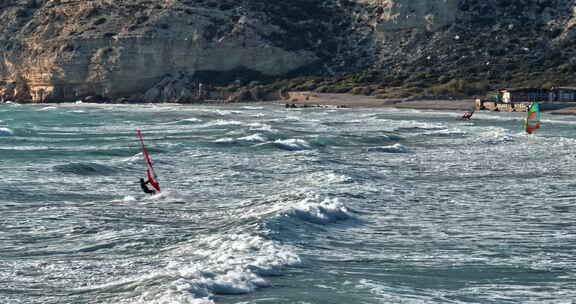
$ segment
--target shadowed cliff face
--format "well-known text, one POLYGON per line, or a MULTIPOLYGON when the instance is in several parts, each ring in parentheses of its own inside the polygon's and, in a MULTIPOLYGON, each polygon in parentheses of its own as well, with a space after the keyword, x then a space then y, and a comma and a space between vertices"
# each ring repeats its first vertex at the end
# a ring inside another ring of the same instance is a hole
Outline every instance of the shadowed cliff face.
POLYGON ((185 85, 197 82, 220 84, 305 75, 343 75, 369 69, 377 70, 386 75, 407 81, 427 81, 440 75, 449 79, 473 73, 477 78, 510 77, 517 65, 529 63, 532 69, 547 71, 562 65, 566 71, 576 70, 572 54, 575 0, 295 0, 289 1, 249 0, 122 0, 5 0, 0 3, 0 53, 0 95, 3 99, 74 100, 94 94, 112 98, 131 96, 163 100, 158 83, 168 83, 167 75, 180 75, 181 84, 170 96, 184 96, 191 91, 185 85), (410 79, 417 71, 420 79, 410 79))

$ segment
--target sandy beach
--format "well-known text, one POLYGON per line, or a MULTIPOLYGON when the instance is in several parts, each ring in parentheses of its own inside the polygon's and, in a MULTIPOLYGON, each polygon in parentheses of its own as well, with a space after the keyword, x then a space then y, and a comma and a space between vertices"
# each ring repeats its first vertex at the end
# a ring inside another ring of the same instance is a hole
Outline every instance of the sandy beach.
MULTIPOLYGON (((372 108, 387 107, 412 109, 466 111, 475 106, 474 99, 381 99, 371 96, 358 95, 342 93, 327 93, 305 92, 290 92, 288 99, 279 100, 272 102, 283 106, 290 105, 299 108, 312 108, 316 107, 329 108, 372 108)), ((576 115, 576 105, 573 107, 566 107, 555 110, 545 110, 544 113, 555 115, 576 115)), ((103 105, 102 103, 86 103, 79 102, 75 103, 57 103, 35 104, 43 106, 74 105, 81 107, 89 106, 93 106, 97 107, 103 105)), ((155 106, 172 106, 176 105, 185 106, 187 104, 172 103, 154 103, 155 106)), ((209 102, 203 104, 223 104, 223 101, 209 102)), ((268 102, 254 102, 257 103, 270 103, 268 102)))
POLYGON ((379 99, 372 96, 368 96, 348 94, 336 94, 308 92, 290 92, 290 97, 286 100, 282 100, 281 103, 293 105, 296 107, 336 107, 349 108, 366 107, 370 108, 383 107, 408 108, 419 109, 442 110, 459 110, 466 111, 474 106, 474 99, 453 100, 443 99, 437 99, 433 100, 429 99, 416 100, 396 99, 379 99))
MULTIPOLYGON (((474 107, 474 99, 384 99, 379 99, 372 96, 368 96, 338 93, 340 94, 308 92, 289 92, 290 97, 286 100, 281 101, 279 103, 293 105, 296 107, 337 107, 348 108, 365 107, 369 108, 388 107, 417 109, 436 110, 444 110, 465 111, 474 107)), ((548 114, 559 115, 576 115, 576 105, 573 107, 567 107, 560 109, 547 111, 543 111, 548 114)))

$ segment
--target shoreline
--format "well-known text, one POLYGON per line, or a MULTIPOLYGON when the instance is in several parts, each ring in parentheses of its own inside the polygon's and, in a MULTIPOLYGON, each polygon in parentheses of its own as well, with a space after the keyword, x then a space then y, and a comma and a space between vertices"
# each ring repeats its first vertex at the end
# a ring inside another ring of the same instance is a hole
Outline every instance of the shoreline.
MULTIPOLYGON (((280 104, 293 104, 297 107, 330 107, 353 108, 371 108, 388 107, 409 109, 432 110, 466 111, 475 106, 475 99, 378 99, 372 96, 366 96, 343 93, 333 93, 297 92, 291 92, 289 99, 279 101, 280 104)), ((559 109, 542 111, 544 113, 554 115, 576 115, 576 102, 573 107, 567 107, 559 109)), ((492 111, 481 110, 487 112, 492 111)))
POLYGON ((278 101, 279 104, 293 104, 297 107, 328 107, 351 108, 377 108, 384 107, 403 108, 429 110, 443 110, 466 111, 475 106, 474 99, 385 99, 381 99, 371 96, 356 95, 343 93, 324 93, 302 92, 291 92, 289 98, 284 100, 278 101))
MULTIPOLYGON (((290 92, 287 99, 268 101, 237 102, 233 103, 220 101, 209 101, 197 103, 121 103, 117 104, 111 103, 92 103, 88 102, 76 103, 71 102, 55 103, 19 103, 15 102, 1 103, 0 104, 30 104, 44 106, 71 105, 85 106, 114 105, 137 105, 174 106, 231 105, 266 104, 276 104, 280 106, 294 105, 294 108, 379 108, 386 107, 404 109, 435 110, 464 111, 464 112, 475 106, 475 99, 379 99, 373 96, 356 95, 347 93, 327 93, 305 92, 290 92)), ((576 103, 574 107, 570 107, 554 110, 544 111, 543 113, 554 115, 576 115, 576 103)))

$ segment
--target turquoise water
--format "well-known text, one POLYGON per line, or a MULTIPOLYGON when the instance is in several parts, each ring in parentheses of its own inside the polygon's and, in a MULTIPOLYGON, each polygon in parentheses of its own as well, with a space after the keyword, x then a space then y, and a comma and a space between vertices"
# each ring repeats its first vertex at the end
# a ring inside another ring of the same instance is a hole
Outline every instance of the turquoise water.
POLYGON ((471 121, 457 121, 458 112, 381 109, 285 109, 279 105, 154 106, 73 104, 49 106, 0 104, 0 303, 452 303, 571 303, 576 297, 576 195, 575 122, 573 117, 544 115, 543 128, 529 137, 521 131, 522 113, 477 113, 471 121), (141 128, 164 190, 162 194, 148 197, 139 191, 138 179, 144 175, 144 164, 135 131, 141 128))

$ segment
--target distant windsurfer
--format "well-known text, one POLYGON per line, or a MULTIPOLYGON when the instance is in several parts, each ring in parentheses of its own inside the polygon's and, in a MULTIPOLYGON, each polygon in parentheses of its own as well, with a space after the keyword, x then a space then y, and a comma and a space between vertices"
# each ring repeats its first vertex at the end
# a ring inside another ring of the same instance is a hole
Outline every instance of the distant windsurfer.
POLYGON ((535 102, 534 102, 529 105, 529 106, 527 110, 527 116, 525 122, 525 130, 527 134, 531 134, 537 129, 541 127, 540 114, 540 107, 539 103, 535 102))
POLYGON ((461 118, 461 119, 465 119, 470 120, 472 116, 473 112, 468 112, 464 114, 461 118))
POLYGON ((140 184, 141 188, 144 193, 150 194, 152 195, 156 193, 156 191, 149 189, 147 185, 148 183, 149 185, 150 181, 145 181, 144 178, 140 178, 140 184))
POLYGON ((459 119, 464 120, 470 120, 473 115, 475 111, 475 108, 473 108, 471 109, 463 114, 464 115, 459 118, 459 119))

